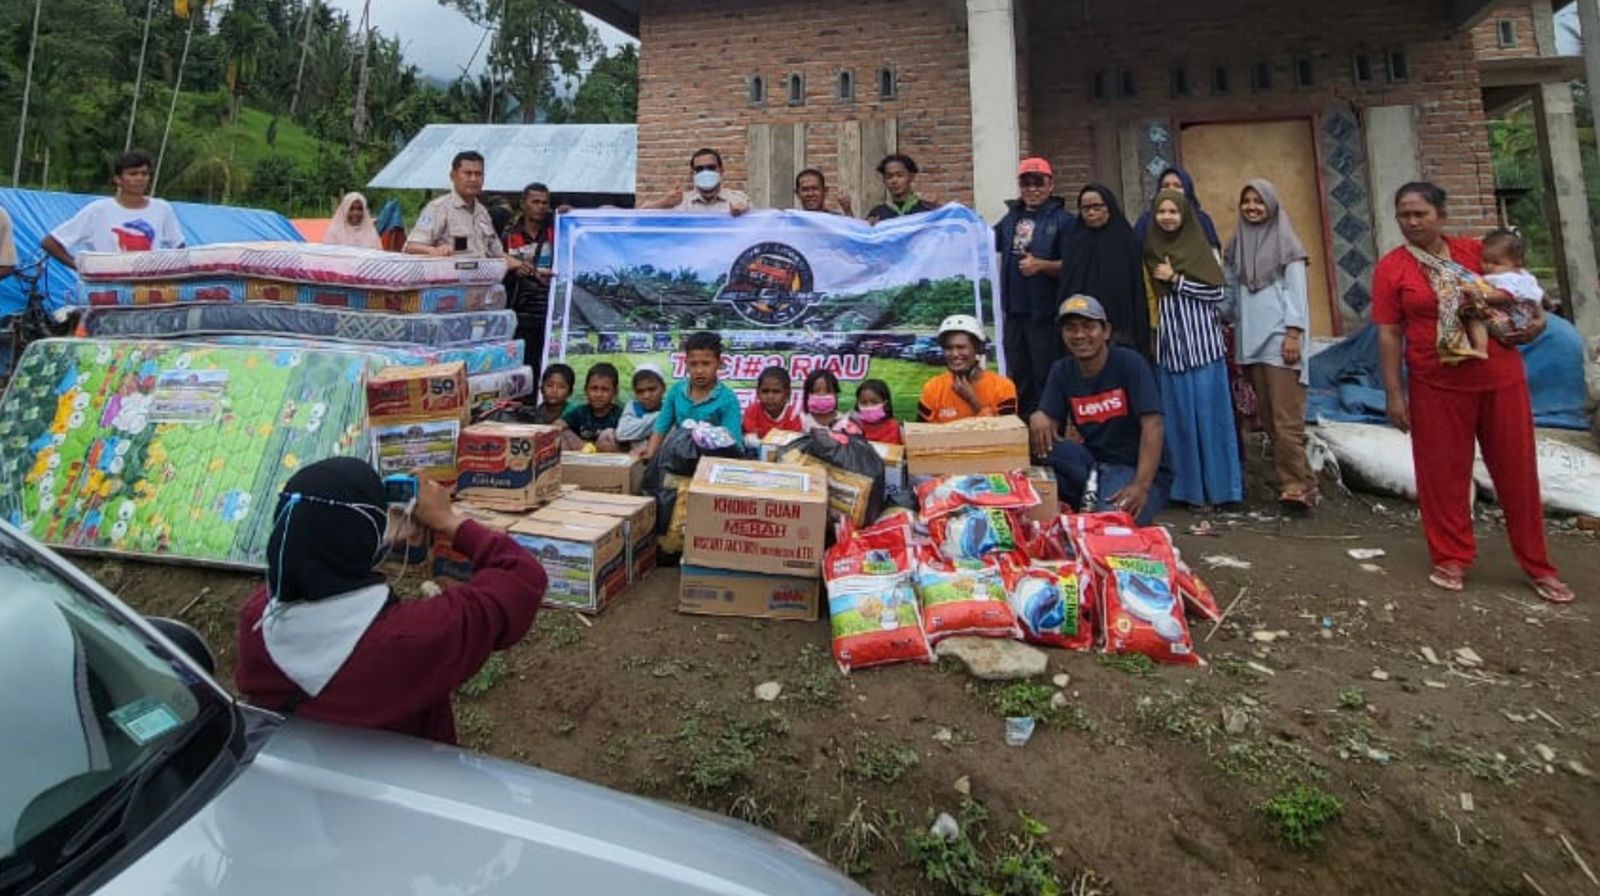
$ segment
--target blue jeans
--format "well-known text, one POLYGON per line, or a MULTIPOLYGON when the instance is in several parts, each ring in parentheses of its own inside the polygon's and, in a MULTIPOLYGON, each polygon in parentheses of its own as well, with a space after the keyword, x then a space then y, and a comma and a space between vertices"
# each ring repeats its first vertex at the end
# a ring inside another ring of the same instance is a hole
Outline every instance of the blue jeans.
MULTIPOLYGON (((1109 503, 1109 499, 1134 481, 1137 471, 1133 466, 1097 463, 1088 448, 1074 442, 1064 441, 1056 444, 1048 458, 1048 463, 1056 476, 1061 499, 1073 507, 1082 510, 1085 489, 1092 470, 1098 474, 1097 490, 1098 500, 1095 510, 1106 511, 1118 509, 1109 503)), ((1170 479, 1158 474, 1149 491, 1145 507, 1136 520, 1140 526, 1150 525, 1156 515, 1169 503, 1170 479)))

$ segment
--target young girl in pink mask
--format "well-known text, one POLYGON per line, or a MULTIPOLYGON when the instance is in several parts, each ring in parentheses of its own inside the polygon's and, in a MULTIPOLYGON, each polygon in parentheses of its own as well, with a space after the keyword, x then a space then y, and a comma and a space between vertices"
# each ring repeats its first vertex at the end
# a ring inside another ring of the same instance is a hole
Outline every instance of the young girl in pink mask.
POLYGON ((804 381, 801 428, 804 433, 818 427, 826 430, 845 431, 850 427, 850 420, 839 411, 840 386, 837 377, 832 372, 822 369, 811 370, 804 381))
POLYGON ((903 444, 901 425, 894 415, 890 390, 884 380, 870 379, 861 383, 856 392, 856 408, 851 417, 853 423, 870 442, 898 445, 903 444))

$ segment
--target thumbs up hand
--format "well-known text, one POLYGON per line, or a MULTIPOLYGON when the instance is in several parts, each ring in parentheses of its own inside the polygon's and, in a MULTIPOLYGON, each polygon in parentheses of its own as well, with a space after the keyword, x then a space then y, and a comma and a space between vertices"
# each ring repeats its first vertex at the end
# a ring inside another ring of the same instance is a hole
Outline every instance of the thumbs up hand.
POLYGON ((1042 269, 1042 263, 1037 259, 1032 256, 1031 251, 1025 251, 1022 257, 1019 261, 1019 268, 1024 277, 1031 277, 1036 275, 1042 269))

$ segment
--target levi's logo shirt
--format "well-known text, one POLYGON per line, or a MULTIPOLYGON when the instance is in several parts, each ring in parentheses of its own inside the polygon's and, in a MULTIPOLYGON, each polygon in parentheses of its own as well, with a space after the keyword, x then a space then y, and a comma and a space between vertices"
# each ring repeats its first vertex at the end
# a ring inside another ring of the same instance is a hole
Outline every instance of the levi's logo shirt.
POLYGON ((1104 423, 1129 415, 1129 404, 1125 390, 1119 387, 1092 395, 1070 397, 1073 418, 1077 425, 1104 423))

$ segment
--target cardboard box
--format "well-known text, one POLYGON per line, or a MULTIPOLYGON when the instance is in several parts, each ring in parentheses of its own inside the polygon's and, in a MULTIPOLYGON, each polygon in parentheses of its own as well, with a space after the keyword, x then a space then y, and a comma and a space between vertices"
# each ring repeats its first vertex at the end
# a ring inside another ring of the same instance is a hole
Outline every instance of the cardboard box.
POLYGON ((656 524, 656 500, 650 497, 579 491, 564 493, 559 499, 533 515, 537 518, 550 512, 581 512, 615 517, 622 521, 625 541, 625 562, 629 571, 628 580, 630 584, 638 581, 655 568, 657 561, 655 528, 656 524))
POLYGON ((369 376, 366 385, 368 421, 383 422, 454 419, 464 426, 470 419, 470 398, 465 367, 460 361, 422 366, 388 366, 369 376))
MULTIPOLYGON (((442 533, 434 533, 432 537, 429 564, 432 577, 436 579, 450 579, 464 582, 470 580, 473 570, 470 558, 456 551, 452 540, 444 537, 442 533)), ((498 531, 507 532, 515 525, 526 518, 526 514, 508 513, 458 502, 454 506, 457 513, 498 531)))
MULTIPOLYGON (((761 453, 773 459, 769 462, 814 466, 828 470, 830 506, 836 515, 848 518, 858 527, 866 524, 872 485, 872 481, 864 475, 826 464, 818 458, 790 446, 799 433, 783 433, 787 438, 772 436, 779 431, 774 430, 762 444, 761 453)), ((868 442, 885 463, 885 488, 900 488, 905 484, 902 446, 868 442)))
POLYGON ((817 619, 820 594, 820 579, 778 576, 686 565, 680 568, 680 613, 808 621, 817 619))
POLYGON ((686 494, 679 494, 679 502, 688 501, 683 557, 687 564, 783 575, 815 577, 820 575, 829 500, 826 471, 815 468, 716 458, 702 458, 686 494))
POLYGON ((461 429, 459 420, 452 418, 446 420, 385 422, 370 424, 370 435, 375 466, 380 475, 411 473, 420 469, 424 476, 442 484, 453 484, 457 477, 456 454, 461 429))
POLYGON ((1027 476, 1041 499, 1041 504, 1026 511, 1025 518, 1047 524, 1056 520, 1061 512, 1058 484, 1054 472, 1050 468, 1034 466, 1027 469, 1027 476))
POLYGON ((461 431, 456 458, 458 473, 456 484, 458 498, 501 509, 528 509, 558 497, 561 483, 561 458, 560 431, 553 426, 486 422, 469 426, 461 431))
POLYGON ((579 453, 568 453, 563 456, 561 481, 566 484, 572 484, 586 491, 630 495, 639 495, 645 470, 644 462, 627 454, 579 453))
POLYGON ((688 510, 687 490, 692 481, 692 477, 685 477, 677 474, 663 473, 662 482, 663 495, 668 488, 678 494, 672 504, 671 516, 658 541, 658 550, 673 555, 681 555, 683 551, 688 510))
POLYGON ((885 463, 886 488, 895 491, 904 490, 907 486, 905 451, 904 446, 884 443, 872 442, 870 443, 883 459, 885 463))
POLYGON ((769 430, 758 445, 758 457, 760 461, 768 463, 778 463, 782 448, 803 437, 805 433, 776 429, 769 430))
POLYGON ((1029 468, 1032 464, 1028 428, 1018 417, 1008 415, 1003 417, 973 418, 944 424, 908 423, 904 426, 905 450, 910 476, 997 473, 1029 468))
POLYGON ((543 566, 549 579, 544 605, 589 613, 600 613, 627 585, 627 572, 624 560, 624 542, 621 521, 613 517, 579 513, 558 513, 538 519, 530 515, 512 526, 509 533, 516 542, 533 553, 543 566))

